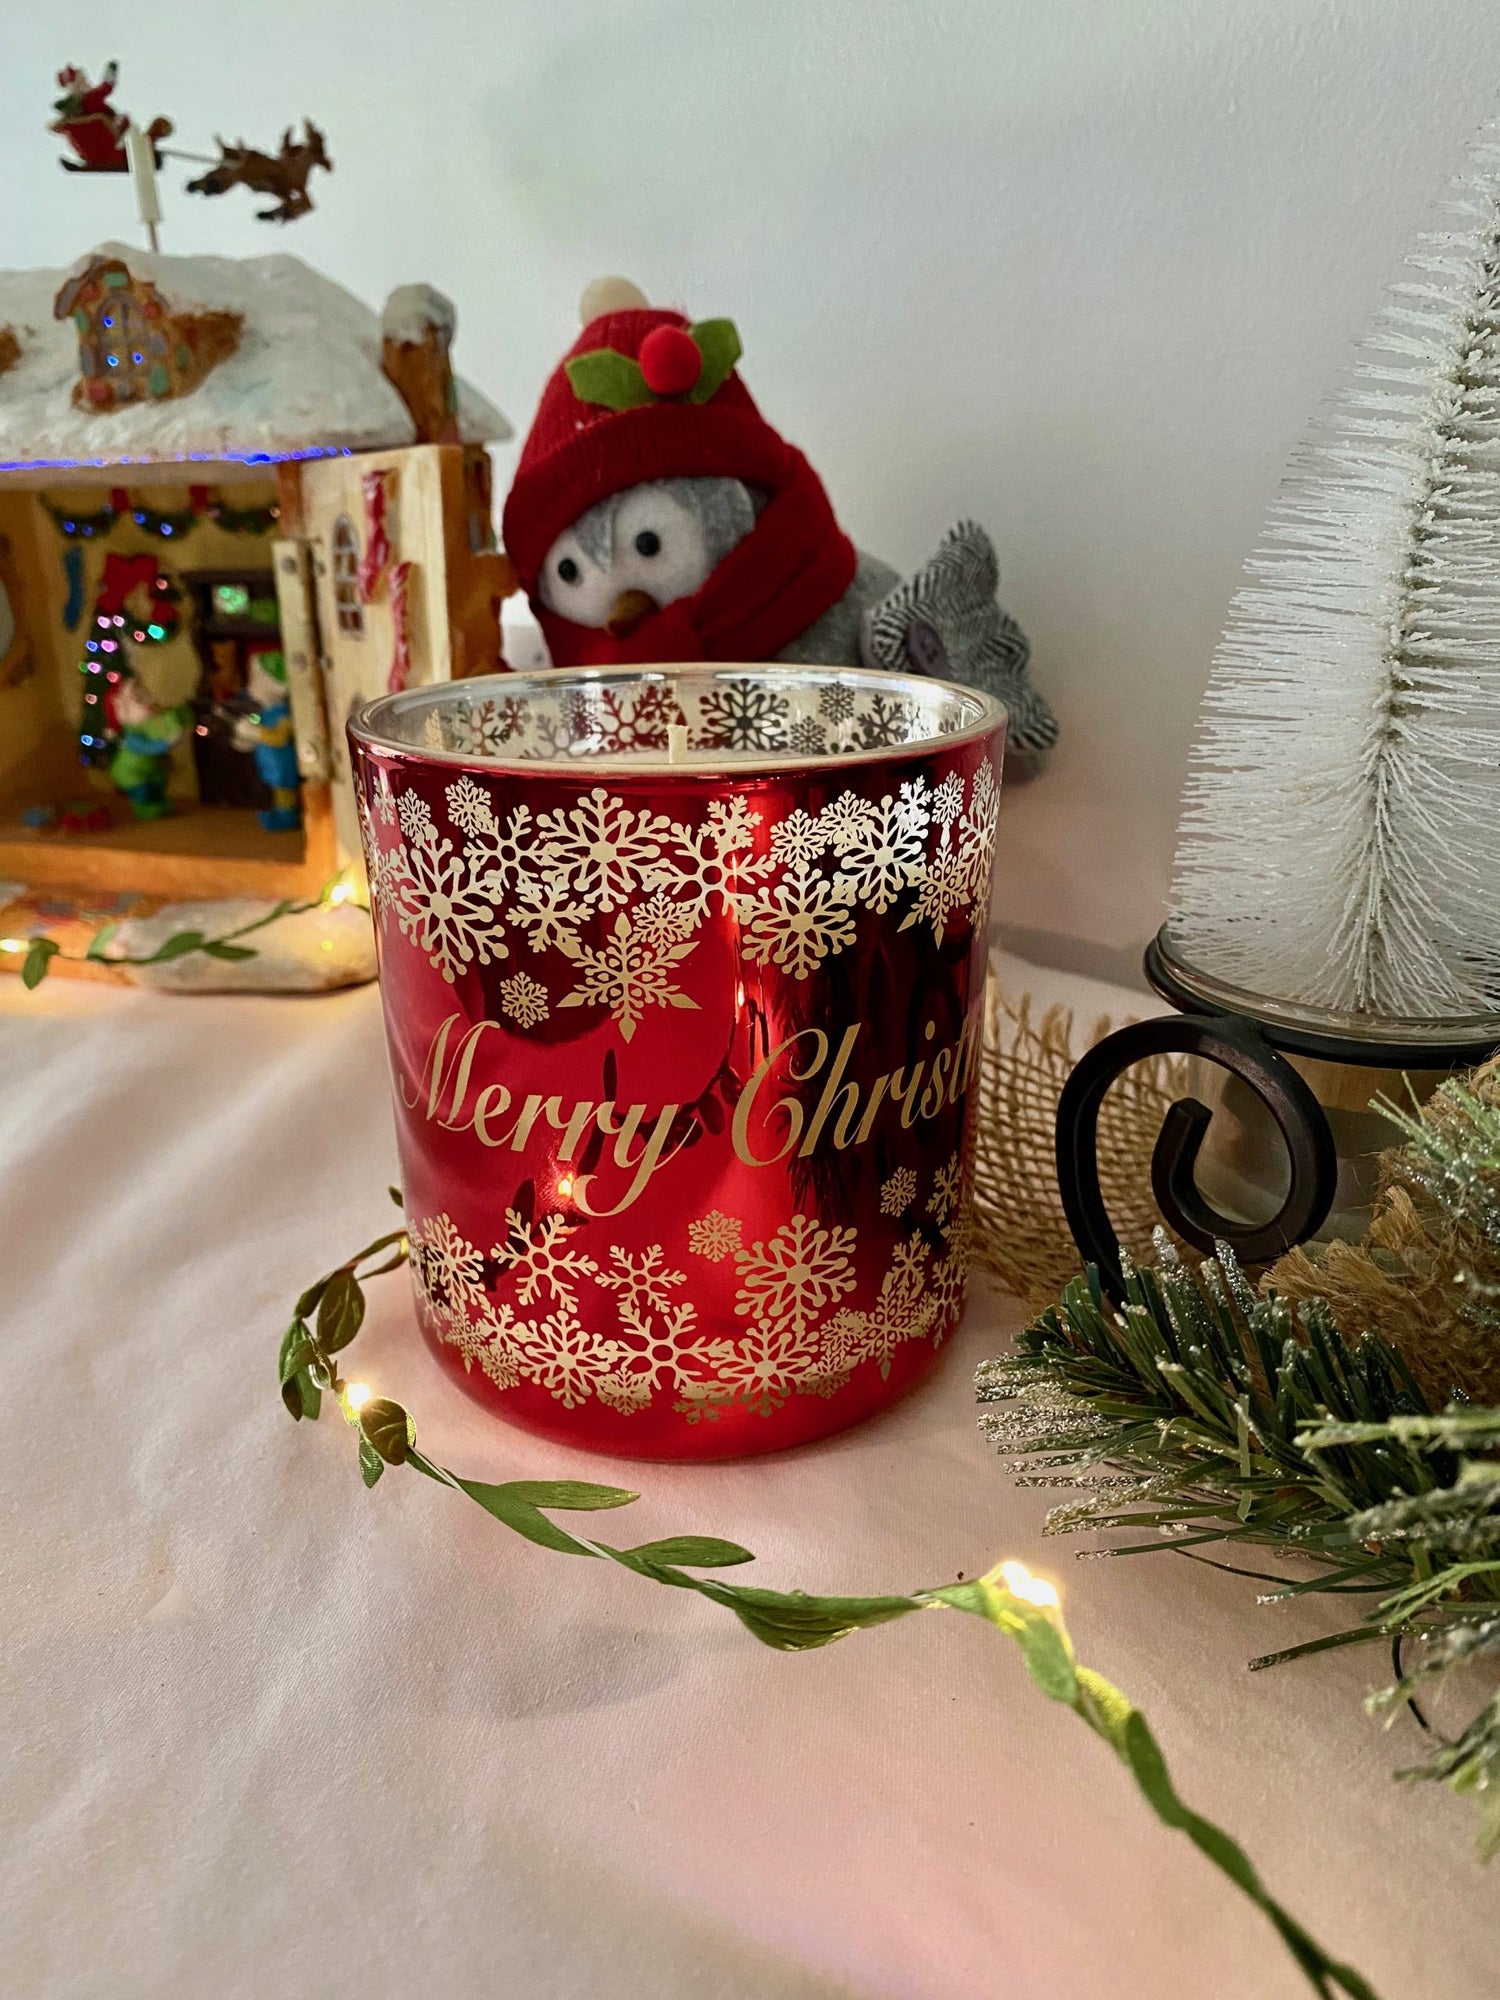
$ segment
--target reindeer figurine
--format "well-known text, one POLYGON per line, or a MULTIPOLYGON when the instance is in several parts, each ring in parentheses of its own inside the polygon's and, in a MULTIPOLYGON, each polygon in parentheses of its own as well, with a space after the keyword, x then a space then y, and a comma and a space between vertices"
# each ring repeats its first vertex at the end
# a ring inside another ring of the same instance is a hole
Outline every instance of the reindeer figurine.
POLYGON ((314 205, 307 191, 307 182, 315 166, 331 172, 333 164, 326 154, 324 134, 305 117, 303 140, 294 143, 292 128, 287 128, 277 157, 248 147, 242 141, 231 147, 215 134, 222 158, 205 174, 187 184, 187 192, 216 197, 241 184, 253 193, 278 197, 273 207, 257 211, 257 219, 288 222, 311 212, 314 205))

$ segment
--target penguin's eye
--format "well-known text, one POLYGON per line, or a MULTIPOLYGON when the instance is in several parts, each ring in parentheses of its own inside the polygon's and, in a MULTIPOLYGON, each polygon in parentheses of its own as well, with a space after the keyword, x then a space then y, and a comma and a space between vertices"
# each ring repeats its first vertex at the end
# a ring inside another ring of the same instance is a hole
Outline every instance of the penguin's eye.
POLYGON ((577 562, 569 556, 561 559, 557 567, 557 573, 561 581, 568 584, 576 583, 581 575, 577 562))
POLYGON ((656 556, 661 550, 661 538, 657 532, 647 529, 637 534, 634 539, 634 546, 637 553, 648 558, 656 556))

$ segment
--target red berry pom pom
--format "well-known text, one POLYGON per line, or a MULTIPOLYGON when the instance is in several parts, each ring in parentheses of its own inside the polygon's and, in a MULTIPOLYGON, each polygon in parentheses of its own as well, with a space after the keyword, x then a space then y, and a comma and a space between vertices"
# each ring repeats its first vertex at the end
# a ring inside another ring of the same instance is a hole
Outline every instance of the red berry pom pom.
POLYGON ((646 334, 639 348, 638 361, 647 387, 655 396, 670 397, 686 394, 696 385, 702 372, 703 362, 699 348, 685 329, 659 325, 646 334))

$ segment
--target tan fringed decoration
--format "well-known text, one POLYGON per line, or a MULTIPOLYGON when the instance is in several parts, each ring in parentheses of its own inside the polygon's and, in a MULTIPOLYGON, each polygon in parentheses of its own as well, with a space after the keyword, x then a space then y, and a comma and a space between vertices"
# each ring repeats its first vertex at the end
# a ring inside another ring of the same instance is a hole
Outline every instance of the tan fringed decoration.
MULTIPOLYGON (((1476 1403, 1500 1403, 1500 1248, 1475 1227, 1459 1227, 1417 1182, 1406 1147, 1384 1154, 1371 1225, 1362 1244, 1338 1242, 1291 1251, 1271 1268, 1264 1281, 1295 1301, 1318 1295, 1327 1299, 1341 1333, 1349 1340, 1372 1331, 1399 1351, 1437 1408, 1459 1390, 1476 1403)), ((1491 1113, 1500 1112, 1500 1060, 1492 1060, 1470 1074, 1465 1084, 1491 1113)), ((1452 1133, 1459 1121, 1440 1091, 1420 1112, 1423 1125, 1452 1133)))
MULTIPOLYGON (((1054 1131, 1057 1105, 1064 1084, 1078 1057, 1116 1026, 1106 1017, 1096 1021, 1085 1043, 1075 1048, 1072 1011, 1055 1004, 1034 1020, 1029 994, 1010 1003, 992 979, 987 994, 985 1049, 979 1077, 974 1189, 975 1267, 1038 1309, 1052 1302, 1081 1265, 1063 1214, 1055 1170, 1054 1131)), ((1168 1107, 1186 1091, 1186 1059, 1164 1056, 1136 1065, 1109 1091, 1099 1121, 1100 1184, 1123 1245, 1142 1260, 1150 1255, 1152 1230, 1161 1223, 1149 1186, 1151 1153, 1168 1107)))

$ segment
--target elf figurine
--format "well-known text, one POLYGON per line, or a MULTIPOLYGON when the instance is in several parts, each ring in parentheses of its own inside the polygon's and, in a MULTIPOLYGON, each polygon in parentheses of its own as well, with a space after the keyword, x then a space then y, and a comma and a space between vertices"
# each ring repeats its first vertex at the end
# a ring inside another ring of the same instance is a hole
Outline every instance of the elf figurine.
POLYGON ((109 765, 110 780, 129 801, 135 818, 146 820, 166 817, 174 810, 167 796, 171 751, 182 739, 193 715, 189 703, 164 708, 134 675, 128 675, 107 690, 105 701, 106 723, 119 740, 109 765))
POLYGON ((271 792, 272 804, 257 814, 264 830, 275 832, 296 830, 301 824, 300 779, 287 688, 287 671, 283 653, 271 648, 260 648, 249 656, 246 690, 256 709, 242 720, 236 736, 243 746, 253 748, 258 773, 271 792))
POLYGON ((555 666, 703 660, 860 664, 957 680, 999 696, 1010 713, 1009 747, 1034 765, 1057 738, 1056 720, 1028 677, 1029 643, 996 599, 999 569, 990 539, 975 522, 956 523, 929 562, 910 578, 856 548, 839 526, 821 481, 806 458, 765 423, 736 370, 742 347, 732 321, 690 322, 680 313, 655 309, 624 279, 604 279, 587 288, 580 307, 584 329, 545 389, 504 510, 504 546, 531 601, 555 666))

